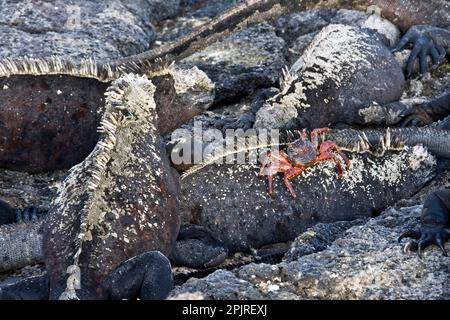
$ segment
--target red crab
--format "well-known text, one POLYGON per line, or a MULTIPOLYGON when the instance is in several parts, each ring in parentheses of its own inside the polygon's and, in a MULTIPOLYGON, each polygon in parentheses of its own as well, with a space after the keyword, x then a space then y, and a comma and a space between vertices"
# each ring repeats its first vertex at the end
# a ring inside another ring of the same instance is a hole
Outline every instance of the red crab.
POLYGON ((302 131, 300 139, 288 144, 287 153, 281 151, 273 152, 269 151, 262 164, 259 176, 268 175, 269 187, 269 194, 273 195, 273 174, 279 172, 285 173, 283 179, 286 186, 289 190, 292 196, 296 199, 296 195, 291 184, 290 180, 298 176, 306 169, 322 161, 334 161, 340 177, 343 171, 338 155, 343 159, 348 170, 350 164, 349 160, 337 146, 334 142, 328 140, 319 145, 318 140, 318 135, 322 133, 327 133, 332 131, 328 128, 319 128, 311 131, 310 140, 308 139, 306 129, 302 131))

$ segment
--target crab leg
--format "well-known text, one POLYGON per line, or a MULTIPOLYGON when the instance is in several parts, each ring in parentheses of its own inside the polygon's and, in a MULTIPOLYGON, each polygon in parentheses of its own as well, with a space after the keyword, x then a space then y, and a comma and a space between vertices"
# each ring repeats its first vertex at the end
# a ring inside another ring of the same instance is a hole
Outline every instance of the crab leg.
POLYGON ((288 171, 286 172, 283 178, 284 182, 286 186, 290 192, 293 198, 295 198, 297 197, 294 191, 291 183, 292 182, 288 181, 300 175, 307 167, 293 167, 288 171))
POLYGON ((344 160, 347 170, 350 166, 350 162, 349 160, 344 154, 337 146, 334 142, 330 141, 324 141, 320 146, 319 153, 322 154, 329 153, 332 151, 333 151, 340 155, 341 157, 344 160))
POLYGON ((283 152, 272 152, 268 151, 267 155, 263 161, 259 174, 261 176, 267 175, 269 184, 269 194, 272 195, 273 193, 273 173, 281 172, 285 172, 289 171, 293 166, 289 163, 287 155, 283 152))
POLYGON ((332 160, 335 162, 338 172, 339 176, 342 176, 343 174, 343 170, 340 162, 336 156, 336 155, 330 152, 325 152, 320 154, 315 162, 315 164, 319 163, 320 162, 332 160))

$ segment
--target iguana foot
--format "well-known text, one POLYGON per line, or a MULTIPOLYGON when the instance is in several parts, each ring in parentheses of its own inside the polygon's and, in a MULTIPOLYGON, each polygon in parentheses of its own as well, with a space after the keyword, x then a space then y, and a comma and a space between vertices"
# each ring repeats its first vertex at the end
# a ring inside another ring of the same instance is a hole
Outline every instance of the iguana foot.
POLYGON ((421 226, 420 230, 408 230, 401 235, 398 240, 399 242, 404 238, 412 238, 413 240, 408 241, 403 248, 404 253, 410 250, 418 252, 419 257, 422 257, 424 249, 433 244, 437 245, 441 250, 444 256, 448 256, 444 243, 450 239, 450 229, 449 225, 450 219, 450 189, 446 189, 435 192, 429 195, 424 204, 421 219, 421 226))
POLYGON ((126 299, 161 300, 166 298, 173 287, 173 280, 170 262, 163 254, 158 251, 150 251, 130 259, 124 262, 103 282, 102 287, 107 293, 109 299, 116 300, 126 299))
POLYGON ((255 121, 255 115, 250 111, 248 111, 241 115, 237 120, 227 121, 223 126, 224 129, 231 129, 235 130, 240 129, 244 130, 244 131, 252 128, 255 121))
POLYGON ((433 244, 439 246, 444 256, 448 256, 447 252, 444 245, 450 236, 450 229, 437 226, 432 227, 422 227, 421 231, 413 230, 409 230, 405 232, 399 237, 399 242, 404 238, 411 238, 414 240, 410 240, 403 246, 403 252, 406 253, 409 251, 417 251, 419 257, 422 257, 424 249, 433 244))
POLYGON ((196 268, 208 268, 216 266, 222 263, 226 259, 228 252, 223 243, 214 236, 207 228, 197 225, 185 225, 181 227, 175 247, 172 252, 170 259, 174 265, 196 268))
POLYGON ((418 25, 409 29, 407 33, 403 36, 397 45, 392 51, 393 52, 399 51, 405 48, 408 44, 412 43, 413 47, 406 65, 406 77, 409 78, 412 74, 415 61, 418 59, 420 68, 420 74, 425 74, 428 70, 428 63, 427 59, 430 55, 432 62, 432 70, 436 69, 443 61, 446 55, 446 49, 444 46, 445 41, 444 40, 448 35, 445 34, 447 30, 425 25, 418 25))

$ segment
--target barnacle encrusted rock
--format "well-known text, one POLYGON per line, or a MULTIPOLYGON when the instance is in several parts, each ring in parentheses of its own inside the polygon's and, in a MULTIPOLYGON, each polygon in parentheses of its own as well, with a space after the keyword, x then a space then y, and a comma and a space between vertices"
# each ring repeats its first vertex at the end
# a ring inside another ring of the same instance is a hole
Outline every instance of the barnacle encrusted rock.
POLYGON ((106 109, 99 129, 101 136, 94 150, 83 162, 73 167, 59 188, 51 206, 48 220, 45 225, 44 238, 45 263, 50 276, 51 298, 71 299, 80 298, 104 298, 105 294, 99 286, 105 278, 109 274, 123 261, 148 251, 156 250, 168 255, 175 242, 179 227, 177 182, 172 175, 171 169, 162 140, 158 133, 156 107, 153 95, 156 87, 145 77, 129 74, 113 82, 107 93, 106 109))
POLYGON ((290 71, 291 77, 286 78, 282 86, 282 93, 268 101, 256 115, 255 127, 259 128, 306 127, 310 128, 328 126, 338 123, 348 123, 355 118, 355 113, 362 105, 374 101, 381 103, 396 101, 401 97, 405 81, 401 68, 387 47, 373 34, 363 29, 342 25, 328 25, 317 35, 298 61, 292 66, 290 71))
MULTIPOLYGON (((47 59, 32 59, 28 58, 0 60, 0 137, 0 167, 12 170, 35 173, 67 168, 79 163, 92 151, 99 136, 96 130, 103 113, 105 102, 104 95, 109 83, 129 71, 124 67, 98 63, 90 59, 76 63, 70 60, 52 57, 47 59)), ((158 126, 162 133, 170 132, 193 116, 206 110, 212 103, 214 96, 214 85, 203 72, 194 67, 189 69, 161 64, 155 72, 142 68, 136 71, 142 74, 149 72, 149 76, 155 77, 157 111, 161 116, 158 126)))
POLYGON ((300 176, 291 181, 298 198, 294 200, 283 183, 280 175, 276 175, 274 182, 275 197, 271 198, 268 193, 267 177, 258 177, 259 165, 255 163, 243 164, 209 164, 205 166, 199 165, 184 173, 181 180, 182 186, 182 222, 199 224, 211 230, 213 234, 223 241, 231 251, 240 251, 260 247, 266 244, 288 241, 294 239, 299 233, 320 222, 331 222, 369 217, 399 200, 414 195, 434 174, 435 158, 419 145, 400 152, 387 153, 380 158, 362 154, 353 154, 349 155, 351 166, 339 180, 333 163, 323 163, 308 169, 300 176))

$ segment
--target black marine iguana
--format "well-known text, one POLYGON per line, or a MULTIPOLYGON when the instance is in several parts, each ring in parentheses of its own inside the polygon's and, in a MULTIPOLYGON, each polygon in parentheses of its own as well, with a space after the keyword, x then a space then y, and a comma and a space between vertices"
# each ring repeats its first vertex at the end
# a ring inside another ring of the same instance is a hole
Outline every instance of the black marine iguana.
MULTIPOLYGON (((316 8, 342 8, 364 10, 374 5, 380 8, 383 16, 395 23, 404 31, 416 25, 425 24, 444 28, 449 25, 448 2, 435 0, 429 5, 419 0, 360 0, 356 1, 342 0, 325 1, 313 0, 247 0, 176 41, 167 45, 136 55, 113 61, 103 61, 99 63, 89 60, 74 63, 63 59, 7 59, 0 61, 0 83, 11 89, 0 91, 0 107, 5 110, 0 115, 0 121, 5 124, 0 129, 1 135, 9 138, 2 140, 0 147, 4 150, 0 158, 0 164, 11 169, 38 172, 53 170, 57 168, 67 168, 82 160, 92 149, 98 137, 95 132, 96 124, 99 120, 98 112, 103 104, 103 95, 109 82, 128 72, 141 74, 150 73, 162 63, 157 59, 162 58, 168 61, 176 61, 202 48, 226 34, 259 22, 270 20, 288 13, 316 8), (27 159, 28 152, 32 152, 36 163, 30 163, 27 159), (64 105, 70 114, 67 118, 58 105, 64 105), (29 89, 36 86, 47 89, 40 93, 29 89), (42 108, 52 102, 51 108, 42 108), (61 91, 65 94, 61 96, 55 94, 61 91), (35 136, 43 137, 37 142, 35 136), (85 138, 87 143, 79 144, 85 138), (27 90, 27 94, 23 95, 23 90, 27 90)), ((405 39, 414 41, 416 45, 415 53, 410 56, 412 62, 420 51, 419 58, 429 53, 437 64, 436 53, 442 53, 442 47, 446 47, 446 41, 437 41, 446 35, 437 29, 416 27, 405 39)), ((171 131, 174 119, 179 124, 186 121, 194 115, 204 111, 204 106, 199 106, 185 111, 179 109, 177 117, 168 117, 161 125, 162 130, 171 131)), ((166 113, 160 112, 161 120, 166 113)))
MULTIPOLYGON (((289 240, 308 227, 318 222, 325 222, 371 216, 372 212, 366 204, 356 208, 357 202, 353 201, 355 192, 366 195, 374 210, 380 210, 385 207, 386 203, 414 193, 432 176, 433 166, 430 154, 419 148, 412 152, 400 151, 421 144, 440 157, 450 157, 450 140, 446 138, 448 131, 426 128, 399 128, 384 130, 338 130, 325 134, 320 140, 331 139, 343 150, 353 153, 351 171, 343 180, 335 179, 334 172, 325 166, 326 173, 321 173, 322 169, 314 169, 315 174, 308 174, 297 187, 302 197, 297 200, 292 199, 281 186, 276 186, 277 194, 275 200, 268 197, 265 179, 258 178, 253 172, 255 168, 243 168, 239 165, 215 165, 214 158, 185 172, 182 178, 182 216, 185 223, 200 224, 214 231, 214 235, 219 235, 226 248, 232 251, 246 250, 270 243, 289 240), (363 157, 363 153, 373 153, 379 155, 392 151, 396 153, 382 157, 371 158, 363 157), (368 178, 373 180, 370 189, 362 186, 368 178), (220 192, 237 194, 223 199, 220 192), (239 181, 238 188, 230 187, 231 181, 239 181), (209 197, 205 190, 210 190, 214 196, 209 197), (256 209, 253 219, 247 216, 256 209), (232 233, 229 226, 237 223, 232 233), (213 178, 216 183, 206 183, 213 178), (194 194, 190 191, 194 188, 198 191, 194 194), (327 197, 327 202, 323 203, 323 197, 327 197), (288 212, 296 212, 301 214, 288 214, 288 212), (269 240, 263 235, 271 235, 269 240), (278 223, 266 223, 270 220, 278 223), (373 188, 379 191, 373 193, 373 188), (240 215, 242 210, 246 215, 240 215), (227 199, 234 199, 230 203, 227 199)), ((42 240, 45 220, 41 219, 36 222, 0 226, 0 247, 0 271, 14 269, 33 263, 43 262, 45 256, 42 250, 42 240)), ((211 238, 202 229, 199 235, 191 230, 179 240, 211 238)), ((218 256, 198 260, 212 263, 225 253, 213 240, 218 256)), ((242 151, 247 152, 267 150, 263 147, 244 145, 242 151)), ((281 143, 291 141, 292 137, 288 134, 282 136, 281 143)), ((187 262, 178 252, 175 260, 187 262)), ((61 219, 59 214, 53 209, 53 219, 61 219)), ((137 273, 137 278, 141 277, 141 273, 137 273)))
MULTIPOLYGON (((67 280, 66 287, 64 292, 63 297, 75 297, 77 293, 82 291, 77 290, 79 285, 80 276, 79 272, 83 270, 78 265, 78 259, 80 256, 78 252, 75 252, 75 255, 73 256, 74 260, 74 264, 70 266, 69 270, 70 276, 69 274, 69 279, 65 279, 63 280, 67 280)), ((103 287, 98 287, 98 281, 104 280, 104 278, 102 279, 87 280, 87 290, 84 292, 82 292, 83 296, 88 297, 103 297, 108 296, 108 294, 115 297, 122 297, 122 295, 121 294, 115 295, 111 292, 108 292, 108 286, 106 285, 103 287), (95 291, 99 289, 101 289, 99 291, 95 292, 95 291)), ((53 281, 54 289, 54 295, 58 295, 63 286, 61 283, 61 279, 57 279, 62 276, 61 275, 60 273, 59 276, 57 271, 56 275, 53 281)), ((187 43, 189 43, 189 41, 184 41, 187 39, 183 39, 183 41, 181 41, 177 44, 182 44, 182 46, 178 46, 178 47, 175 45, 171 47, 169 46, 164 49, 167 49, 167 53, 171 53, 172 52, 176 53, 179 48, 182 47, 184 48, 187 43)), ((83 243, 85 239, 88 243, 92 235, 92 233, 87 232, 90 231, 86 229, 85 232, 79 233, 83 236, 80 239, 80 243, 83 243)), ((251 5, 253 5, 259 1, 248 1, 245 5, 244 9, 249 10, 249 9, 253 10, 257 7, 251 7, 251 5)), ((261 8, 267 8, 269 7, 264 7, 270 3, 268 2, 272 2, 270 9, 274 7, 273 2, 274 1, 260 1, 260 6, 262 2, 262 6, 259 7, 261 8)), ((298 3, 296 2, 291 2, 287 4, 284 0, 279 2, 284 5, 287 9, 288 8, 292 7, 291 3, 296 3, 293 5, 298 5, 298 3)), ((217 24, 218 25, 219 20, 222 24, 226 19, 227 15, 225 14, 226 15, 222 17, 222 20, 218 19, 213 22, 217 24)), ((133 287, 134 287, 132 291, 136 292, 136 288, 140 287, 140 282, 143 282, 138 280, 137 283, 139 284, 135 286, 134 285, 136 282, 133 283, 133 287)), ((85 227, 89 227, 93 221, 89 219, 89 223, 85 225, 81 224, 81 229, 84 229, 85 227)), ((138 66, 143 61, 140 57, 135 65, 133 61, 132 67, 133 66, 138 66)), ((197 39, 199 37, 195 35, 195 31, 191 36, 193 39, 197 39)), ((75 176, 78 173, 75 167, 72 171, 72 172, 75 176)), ((83 277, 87 275, 83 271, 81 274, 81 278, 83 281, 83 277)), ((94 222, 99 217, 95 214, 93 218, 94 218, 94 222)), ((89 209, 88 207, 87 215, 89 218, 90 214, 89 209)), ((80 248, 80 244, 76 244, 75 248, 80 248)), ((207 27, 202 28, 203 30, 207 30, 209 26, 205 26, 207 27)), ((216 31, 220 29, 220 28, 215 29, 217 30, 210 29, 210 31, 216 31)), ((60 213, 55 211, 54 215, 58 215, 60 213)), ((104 284, 108 284, 108 280, 105 280, 104 284)), ((232 13, 231 11, 228 16, 232 16, 233 11, 232 13)), ((149 63, 149 59, 148 58, 145 63, 149 63)), ((259 15, 260 18, 264 16, 265 15, 259 15)), ((96 176, 94 174, 94 180, 96 180, 96 176)), ((86 276, 88 277, 84 279, 89 279, 90 276, 86 276)), ((85 160, 89 162, 89 158, 85 160)), ((53 230, 49 230, 51 234, 52 231, 53 230)), ((164 52, 164 50, 163 50, 159 52, 164 52)), ((88 201, 90 200, 88 199, 84 199, 88 201)), ((67 263, 63 263, 64 266, 67 263)), ((235 17, 240 15, 238 14, 239 15, 235 15, 235 17)), ((59 198, 61 199, 59 200, 65 200, 63 199, 59 198)), ((55 230, 54 230, 55 233, 57 231, 55 230)), ((133 265, 133 262, 130 264, 133 265)), ((89 274, 89 271, 86 273, 89 274)), ((74 214, 73 212, 70 214, 74 214)), ((60 269, 59 267, 56 269, 60 269)), ((246 21, 249 22, 249 20, 246 21)), ((58 219, 57 216, 56 219, 58 219)), ((68 249, 67 246, 66 249, 68 249)), ((335 1, 330 1, 333 2, 335 1)), ((249 13, 248 11, 247 14, 249 13)), ((74 239, 70 240, 71 241, 74 239)), ((60 271, 62 270, 57 270, 60 271)))
POLYGON ((407 242, 404 247, 404 251, 412 250, 416 250, 421 257, 424 249, 431 244, 437 245, 442 251, 444 256, 449 256, 445 248, 445 242, 450 239, 450 189, 443 189, 430 194, 425 201, 423 207, 420 230, 409 230, 407 231, 399 237, 399 242, 404 238, 410 238, 414 239, 407 242))

